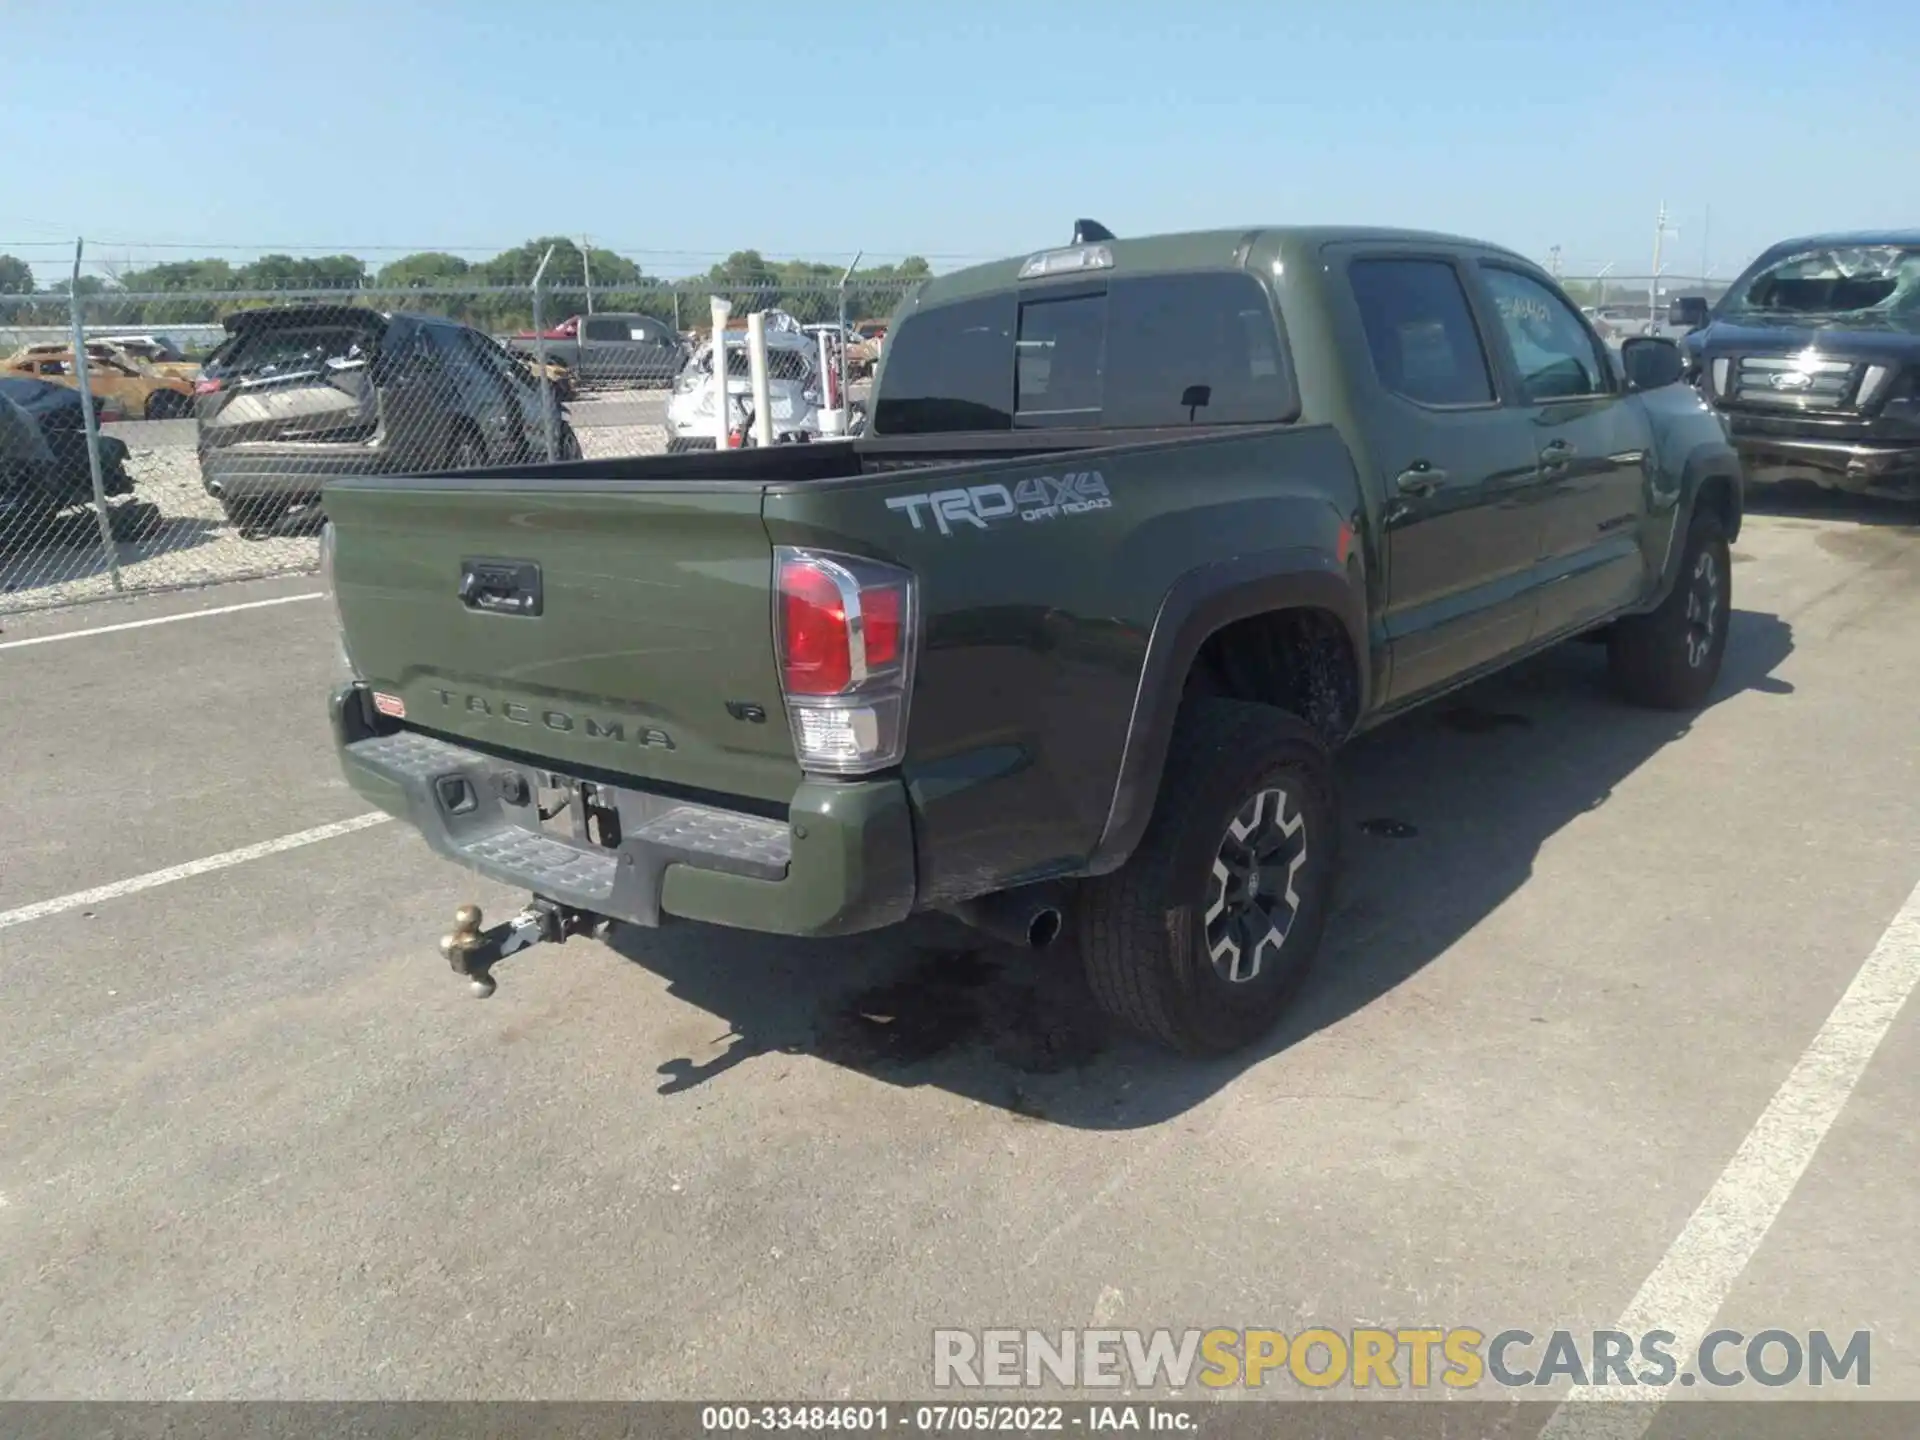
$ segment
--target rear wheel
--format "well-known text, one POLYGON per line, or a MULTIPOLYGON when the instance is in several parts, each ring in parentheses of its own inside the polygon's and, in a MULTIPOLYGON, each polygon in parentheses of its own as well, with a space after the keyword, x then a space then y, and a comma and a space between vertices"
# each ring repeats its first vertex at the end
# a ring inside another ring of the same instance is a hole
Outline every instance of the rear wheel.
POLYGON ((1090 986, 1102 1009, 1129 1027, 1189 1055, 1224 1054, 1252 1042, 1273 1027, 1308 975, 1325 923, 1337 857, 1337 811, 1330 757, 1316 732, 1296 717, 1263 704, 1207 699, 1187 704, 1176 729, 1154 814, 1136 851, 1119 871, 1082 885, 1077 931, 1090 986))
POLYGON ((157 505, 144 501, 130 500, 108 507, 109 532, 116 541, 137 541, 151 535, 162 521, 162 512, 157 505))
POLYGON ((162 420, 183 418, 190 412, 191 404, 189 398, 171 390, 155 390, 148 396, 144 409, 145 418, 152 420, 162 420))
POLYGON ((1631 702, 1657 709, 1692 710, 1704 703, 1718 677, 1724 658, 1729 628, 1731 599, 1730 548, 1718 516, 1700 511, 1691 521, 1679 576, 1665 600, 1652 612, 1618 621, 1608 633, 1608 663, 1617 688, 1631 702))
POLYGON ((220 502, 228 520, 244 539, 259 538, 272 529, 284 515, 288 507, 286 501, 264 497, 223 497, 220 502))

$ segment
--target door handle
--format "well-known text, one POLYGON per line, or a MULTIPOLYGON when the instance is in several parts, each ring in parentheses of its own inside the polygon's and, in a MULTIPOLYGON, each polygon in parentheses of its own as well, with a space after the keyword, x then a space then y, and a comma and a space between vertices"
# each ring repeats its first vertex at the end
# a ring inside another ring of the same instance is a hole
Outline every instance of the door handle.
POLYGON ((1395 488, 1402 496, 1419 497, 1430 495, 1447 483, 1448 476, 1446 471, 1422 461, 1416 462, 1398 475, 1395 480, 1395 488))
POLYGON ((1565 469, 1577 453, 1576 448, 1564 440, 1555 439, 1540 450, 1539 459, 1543 471, 1550 473, 1565 469))

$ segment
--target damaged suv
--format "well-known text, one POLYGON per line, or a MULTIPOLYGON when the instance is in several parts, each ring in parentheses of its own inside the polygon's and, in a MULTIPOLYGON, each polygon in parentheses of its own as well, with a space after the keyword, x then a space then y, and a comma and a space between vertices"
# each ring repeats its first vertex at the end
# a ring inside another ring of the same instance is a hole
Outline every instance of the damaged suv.
MULTIPOLYGON (((546 458, 549 439, 541 385, 524 364, 482 333, 446 319, 332 304, 246 310, 225 318, 226 338, 210 355, 193 390, 202 485, 242 530, 267 530, 293 510, 315 505, 327 476, 454 470, 546 458)), ((555 459, 578 458, 578 441, 556 406, 550 422, 555 459)))
POLYGON ((1920 500, 1920 231, 1836 235, 1783 241, 1765 252, 1733 283, 1701 328, 1685 338, 1693 382, 1723 415, 1750 482, 1809 481, 1831 489, 1920 500))

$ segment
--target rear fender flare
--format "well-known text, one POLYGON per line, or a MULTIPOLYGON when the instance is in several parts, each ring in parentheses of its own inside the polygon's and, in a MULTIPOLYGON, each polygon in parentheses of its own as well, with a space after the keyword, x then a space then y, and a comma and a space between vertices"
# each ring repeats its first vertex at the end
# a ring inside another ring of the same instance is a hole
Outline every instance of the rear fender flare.
POLYGON ((1108 817, 1084 873, 1106 874, 1122 865, 1137 845, 1152 814, 1188 674, 1203 643, 1219 628, 1254 615, 1289 609, 1320 609, 1339 617, 1354 655, 1357 691, 1356 717, 1369 711, 1369 667, 1364 587, 1333 554, 1306 548, 1248 554, 1186 571, 1170 588, 1156 615, 1138 685, 1108 817))

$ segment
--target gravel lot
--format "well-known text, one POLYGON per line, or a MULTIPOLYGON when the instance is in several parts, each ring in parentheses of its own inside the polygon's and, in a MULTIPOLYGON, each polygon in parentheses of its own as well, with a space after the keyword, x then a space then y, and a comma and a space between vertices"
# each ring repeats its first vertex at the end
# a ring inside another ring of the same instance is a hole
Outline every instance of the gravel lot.
POLYGON ((432 948, 460 901, 503 915, 516 897, 463 877, 396 824, 378 824, 141 889, 123 881, 364 814, 337 775, 320 709, 334 642, 309 580, 279 580, 5 619, 0 652, 11 783, 0 796, 0 1272, 0 1397, 926 1397, 933 1326, 1441 1325, 1610 1327, 1646 1285, 1654 1318, 1700 1316, 1737 1329, 1873 1330, 1873 1397, 1920 1399, 1920 1007, 1893 999, 1802 1061, 1866 963, 1904 974, 1920 954, 1920 751, 1912 741, 1920 703, 1920 532, 1895 512, 1827 507, 1752 520, 1737 550, 1731 652, 1715 704, 1691 721, 1624 709, 1607 696, 1594 648, 1573 645, 1357 743, 1342 762, 1354 833, 1322 969, 1284 1032, 1228 1064, 1182 1064, 1107 1033, 1066 956, 1021 957, 933 923, 847 942, 797 943, 682 925, 545 949, 502 965, 497 996, 473 1002, 432 948), (103 633, 82 632, 259 600, 286 602, 103 633))

